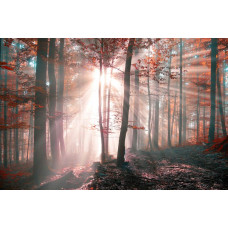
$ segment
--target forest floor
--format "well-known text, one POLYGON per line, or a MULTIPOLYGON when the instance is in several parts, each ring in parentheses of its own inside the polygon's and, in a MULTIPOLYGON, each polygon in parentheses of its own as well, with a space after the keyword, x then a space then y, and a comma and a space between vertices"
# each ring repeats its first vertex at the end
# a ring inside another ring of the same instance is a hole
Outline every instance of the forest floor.
POLYGON ((187 146, 171 148, 153 152, 126 150, 126 164, 121 168, 116 167, 115 159, 102 165, 98 162, 84 166, 79 166, 69 165, 57 174, 48 176, 40 185, 35 185, 32 180, 31 175, 31 170, 32 164, 28 164, 20 167, 15 166, 8 169, 0 169, 0 189, 69 189, 110 190, 138 190, 145 190, 149 189, 154 190, 164 189, 191 190, 228 189, 228 158, 221 157, 221 153, 205 153, 206 146, 202 145, 191 145, 187 146))

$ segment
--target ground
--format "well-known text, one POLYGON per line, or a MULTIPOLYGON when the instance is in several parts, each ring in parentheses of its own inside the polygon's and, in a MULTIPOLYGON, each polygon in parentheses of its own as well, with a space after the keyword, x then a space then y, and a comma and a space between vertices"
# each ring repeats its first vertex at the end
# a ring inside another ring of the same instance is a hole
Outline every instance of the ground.
POLYGON ((11 169, 0 169, 0 189, 87 189, 91 190, 116 189, 130 189, 134 190, 141 189, 149 189, 153 190, 164 189, 186 189, 191 190, 228 189, 228 162, 227 158, 222 157, 220 153, 205 153, 206 145, 189 145, 191 146, 178 147, 157 151, 150 152, 146 151, 134 151, 130 149, 126 151, 126 162, 122 168, 116 168, 115 159, 108 162, 102 165, 99 163, 88 164, 87 166, 79 166, 69 165, 57 173, 53 173, 45 178, 39 185, 35 185, 32 180, 31 173, 32 164, 12 167, 11 169))

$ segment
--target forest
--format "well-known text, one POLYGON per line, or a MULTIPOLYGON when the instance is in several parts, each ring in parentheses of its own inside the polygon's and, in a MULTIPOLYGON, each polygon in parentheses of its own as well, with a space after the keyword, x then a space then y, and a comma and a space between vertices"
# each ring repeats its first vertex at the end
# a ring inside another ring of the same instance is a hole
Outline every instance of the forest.
POLYGON ((185 190, 228 189, 228 39, 224 38, 0 38, 0 189, 54 190, 67 189, 96 190, 185 190))

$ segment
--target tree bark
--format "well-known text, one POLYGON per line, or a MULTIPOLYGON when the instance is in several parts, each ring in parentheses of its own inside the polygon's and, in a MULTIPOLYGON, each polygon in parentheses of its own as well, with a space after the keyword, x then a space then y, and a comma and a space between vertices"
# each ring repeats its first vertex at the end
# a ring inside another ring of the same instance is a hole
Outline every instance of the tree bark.
MULTIPOLYGON (((0 130, 0 167, 2 164, 2 154, 3 150, 2 143, 2 130, 0 130)), ((2 49, 3 51, 2 46, 3 40, 4 39, 0 38, 0 62, 2 62, 3 55, 2 54, 2 49)), ((2 116, 2 102, 0 99, 0 119, 2 116)), ((0 83, 2 83, 2 68, 0 68, 0 83)))
POLYGON ((158 149, 159 148, 158 144, 159 134, 159 110, 160 112, 159 107, 160 109, 159 104, 159 97, 160 97, 159 95, 160 91, 159 87, 160 85, 158 80, 157 85, 157 92, 155 100, 155 115, 154 130, 154 145, 155 149, 158 149))
POLYGON ((43 92, 39 90, 35 90, 35 115, 34 138, 34 156, 33 173, 35 180, 39 181, 42 176, 47 172, 48 168, 46 152, 46 78, 47 60, 46 62, 47 55, 48 39, 44 38, 39 38, 38 41, 37 59, 36 74, 36 84, 35 82, 36 87, 42 88, 43 92))
POLYGON ((182 37, 180 40, 180 99, 179 114, 179 145, 183 144, 182 143, 182 37))
POLYGON ((102 37, 101 41, 100 58, 100 70, 99 85, 99 89, 98 93, 99 97, 99 103, 98 107, 99 117, 99 123, 101 139, 101 150, 102 148, 101 155, 101 163, 104 163, 105 161, 105 156, 104 139, 103 125, 102 116, 102 110, 101 101, 102 103, 101 90, 102 89, 101 86, 102 73, 103 65, 103 48, 104 42, 102 37))
POLYGON ((147 77, 147 81, 148 97, 148 104, 149 108, 148 113, 149 111, 148 120, 148 135, 149 147, 149 151, 152 151, 153 148, 152 147, 151 132, 151 104, 150 89, 150 83, 149 68, 149 62, 148 64, 147 68, 148 67, 147 77))
POLYGON ((59 59, 59 71, 58 90, 58 96, 57 109, 59 113, 58 124, 58 137, 61 154, 61 156, 65 156, 65 149, 63 133, 63 103, 64 85, 64 46, 64 38, 61 38, 60 40, 59 59))
POLYGON ((33 104, 31 101, 30 119, 29 123, 30 123, 29 130, 28 139, 27 150, 27 154, 26 158, 27 156, 26 160, 28 163, 29 157, 29 150, 30 144, 31 138, 30 140, 31 136, 32 127, 33 113, 33 104))
MULTIPOLYGON (((19 59, 19 43, 17 43, 17 49, 16 66, 16 96, 18 96, 18 88, 19 86, 18 87, 19 81, 18 79, 19 73, 20 64, 19 59)), ((16 163, 19 163, 19 141, 18 143, 19 139, 18 128, 16 128, 15 131, 15 151, 16 159, 16 163)), ((18 120, 18 104, 15 109, 16 119, 15 121, 17 122, 18 120)))
POLYGON ((206 123, 205 118, 206 114, 205 116, 206 112, 205 97, 206 93, 204 90, 203 96, 204 100, 203 113, 203 128, 204 142, 206 138, 206 123))
POLYGON ((55 43, 56 39, 51 37, 49 45, 49 53, 48 68, 49 84, 50 82, 49 89, 49 121, 50 137, 51 151, 53 166, 56 166, 58 162, 59 158, 59 151, 57 135, 56 120, 56 87, 55 68, 55 63, 54 65, 55 57, 55 43))
MULTIPOLYGON (((134 105, 134 119, 133 121, 134 125, 138 126, 139 125, 138 120, 139 101, 139 71, 137 68, 135 71, 135 88, 134 105)), ((137 129, 133 129, 133 135, 132 144, 132 148, 136 150, 138 149, 138 143, 137 145, 138 137, 138 131, 137 129)))
MULTIPOLYGON (((134 109, 133 122, 135 126, 138 126, 139 124, 138 118, 139 102, 139 72, 138 68, 135 69, 134 86, 134 90, 135 94, 134 99, 134 109)), ((138 130, 134 128, 133 129, 133 133, 132 144, 132 148, 135 150, 139 149, 138 148, 138 130)), ((139 51, 136 47, 135 54, 135 56, 137 56, 139 51)), ((137 64, 136 67, 138 67, 137 64)))
POLYGON ((110 116, 110 107, 111 91, 111 85, 112 87, 111 82, 113 69, 112 67, 109 81, 108 92, 108 104, 107 119, 107 131, 106 146, 106 152, 108 156, 109 153, 109 132, 110 116))
POLYGON ((126 63, 125 67, 124 82, 124 92, 123 107, 123 111, 121 127, 119 139, 118 151, 117 158, 117 164, 118 166, 122 166, 125 160, 124 155, 125 157, 125 140, 127 131, 128 123, 129 106, 130 90, 130 77, 131 63, 133 51, 133 48, 135 40, 134 38, 130 38, 127 51, 126 63))
POLYGON ((168 146, 171 147, 171 139, 170 124, 170 112, 171 114, 170 105, 170 80, 171 72, 171 68, 172 54, 171 56, 172 52, 171 50, 170 52, 169 67, 168 83, 168 89, 167 87, 168 93, 168 146))
POLYGON ((217 58, 216 56, 218 52, 217 49, 217 38, 212 38, 211 41, 211 80, 210 97, 211 101, 210 116, 210 125, 209 130, 208 141, 211 142, 214 140, 215 128, 215 103, 216 85, 216 76, 217 62, 217 58))
MULTIPOLYGON (((4 162, 4 166, 6 169, 8 165, 8 161, 7 157, 8 153, 7 148, 7 139, 8 141, 7 134, 7 111, 8 113, 7 101, 4 101, 4 127, 5 125, 4 134, 4 139, 3 137, 4 145, 4 159, 3 157, 4 162)), ((5 77, 4 90, 5 88, 4 93, 4 95, 7 96, 7 78, 8 74, 6 69, 5 71, 5 77)), ((7 47, 5 47, 5 62, 8 62, 8 58, 9 48, 7 47)))
POLYGON ((197 90, 198 88, 197 95, 197 142, 199 142, 199 137, 200 123, 199 119, 200 113, 200 99, 199 92, 200 94, 199 87, 199 75, 197 72, 197 88, 198 86, 197 90))
POLYGON ((217 70, 217 82, 218 96, 219 110, 221 122, 222 128, 223 136, 226 136, 227 135, 225 122, 225 118, 223 110, 222 101, 221 87, 220 83, 219 74, 219 70, 217 70))

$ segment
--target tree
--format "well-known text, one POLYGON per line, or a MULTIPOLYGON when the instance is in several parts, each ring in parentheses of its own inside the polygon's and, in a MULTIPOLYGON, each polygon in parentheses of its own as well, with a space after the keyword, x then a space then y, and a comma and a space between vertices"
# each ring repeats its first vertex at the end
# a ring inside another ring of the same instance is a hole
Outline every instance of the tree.
POLYGON ((199 79, 199 75, 197 72, 197 86, 198 84, 197 88, 198 86, 197 91, 197 108, 196 112, 197 116, 197 142, 199 142, 199 135, 200 131, 199 133, 200 127, 200 96, 199 92, 200 93, 199 79))
POLYGON ((211 79, 210 96, 211 107, 210 110, 210 125, 209 130, 208 141, 211 142, 214 140, 215 126, 215 103, 216 85, 216 77, 217 61, 217 57, 216 57, 218 52, 217 49, 217 38, 212 38, 211 41, 211 79))
POLYGON ((160 106, 159 103, 160 94, 160 90, 159 86, 160 87, 159 75, 159 71, 160 70, 156 69, 156 73, 157 83, 156 89, 155 106, 155 110, 154 127, 154 145, 155 149, 158 149, 159 148, 158 144, 159 134, 159 113, 160 109, 159 111, 160 106))
POLYGON ((120 132, 118 149, 117 158, 117 164, 118 166, 122 166, 124 162, 125 150, 125 140, 127 131, 128 123, 129 106, 130 88, 130 77, 131 63, 133 51, 134 44, 135 40, 134 38, 130 38, 128 46, 127 53, 125 68, 124 79, 124 89, 123 108, 123 112, 122 117, 121 128, 120 132))
MULTIPOLYGON (((135 88, 134 105, 134 120, 133 120, 135 125, 138 126, 139 124, 138 118, 139 100, 139 70, 137 69, 135 69, 135 88)), ((132 148, 136 150, 138 149, 138 143, 137 145, 138 139, 138 130, 137 128, 133 128, 133 133, 132 144, 132 148)))
MULTIPOLYGON (((152 146, 151 131, 151 101, 150 86, 150 74, 149 63, 148 61, 147 68, 148 68, 147 71, 147 82, 148 98, 148 104, 149 108, 148 113, 149 111, 148 120, 148 136, 149 146, 149 150, 152 151, 152 146)), ((148 57, 149 59, 149 54, 148 57)))
MULTIPOLYGON (((16 96, 18 96, 18 90, 19 78, 18 80, 19 74, 20 63, 19 60, 19 43, 17 43, 16 48, 17 52, 16 63, 16 96)), ((18 140, 19 142, 18 128, 16 128, 15 131, 15 149, 16 159, 16 163, 19 163, 19 145, 18 140)), ((18 120, 18 104, 15 109, 16 119, 17 122, 18 120)))
POLYGON ((171 69, 172 53, 172 51, 170 51, 169 65, 169 69, 168 82, 168 89, 167 87, 168 93, 168 146, 171 147, 171 136, 170 121, 171 116, 170 105, 170 85, 171 69))
POLYGON ((180 99, 179 114, 179 143, 181 146, 182 142, 182 37, 180 40, 180 99))
MULTIPOLYGON (((134 79, 134 111, 133 122, 135 126, 138 126, 139 124, 138 117, 139 111, 138 113, 139 105, 139 61, 137 61, 136 66, 134 79)), ((135 150, 139 149, 138 148, 138 130, 137 128, 133 128, 132 148, 135 150)), ((139 52, 139 48, 137 47, 136 46, 135 53, 136 58, 139 52)))
POLYGON ((62 156, 65 156, 65 148, 63 134, 63 102, 64 84, 64 38, 61 38, 60 40, 59 59, 59 75, 58 86, 58 90, 57 109, 58 113, 59 111, 58 128, 58 137, 61 153, 62 156))
POLYGON ((44 38, 39 38, 38 41, 37 57, 36 76, 35 87, 36 85, 35 96, 35 115, 34 138, 34 158, 33 171, 33 175, 36 181, 39 181, 42 176, 48 171, 48 166, 46 152, 46 99, 47 95, 46 90, 46 81, 47 59, 48 39, 44 38))
POLYGON ((56 130, 57 130, 56 125, 56 87, 55 68, 55 63, 54 65, 55 59, 55 43, 56 39, 55 38, 51 38, 50 40, 49 47, 49 55, 48 66, 49 86, 49 119, 50 137, 51 151, 53 162, 54 167, 58 161, 59 157, 59 151, 57 135, 56 130))
POLYGON ((219 76, 219 68, 217 71, 217 84, 218 96, 219 110, 221 121, 223 136, 226 136, 227 135, 225 121, 224 111, 222 105, 222 101, 221 86, 219 76))
MULTIPOLYGON (((3 152, 2 145, 2 132, 0 129, 0 166, 2 163, 2 150, 3 152)), ((0 62, 2 62, 2 40, 4 39, 0 38, 0 62)), ((0 66, 0 83, 2 83, 2 69, 0 66)), ((0 119, 1 117, 1 110, 2 108, 1 103, 2 103, 0 99, 0 119)))
POLYGON ((102 116, 101 103, 102 100, 101 95, 101 83, 103 67, 103 50, 104 40, 102 37, 101 41, 100 54, 100 70, 99 85, 99 89, 98 93, 99 97, 99 103, 98 107, 99 117, 99 123, 101 138, 101 150, 102 148, 101 155, 101 163, 104 163, 105 161, 105 153, 104 136, 102 116))
MULTIPOLYGON (((5 128, 4 133, 4 166, 5 168, 8 166, 7 153, 8 155, 7 150, 7 138, 8 140, 7 135, 7 113, 8 109, 7 105, 7 101, 4 101, 4 124, 5 128)), ((7 95, 7 70, 5 70, 5 74, 4 93, 6 97, 7 95)), ((8 57, 9 49, 7 46, 5 49, 5 60, 6 64, 8 61, 8 57)))

